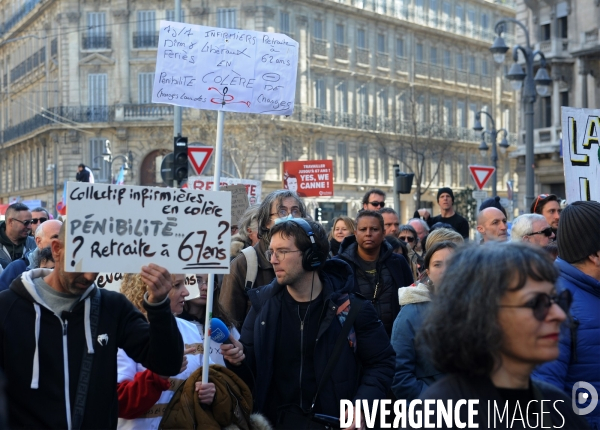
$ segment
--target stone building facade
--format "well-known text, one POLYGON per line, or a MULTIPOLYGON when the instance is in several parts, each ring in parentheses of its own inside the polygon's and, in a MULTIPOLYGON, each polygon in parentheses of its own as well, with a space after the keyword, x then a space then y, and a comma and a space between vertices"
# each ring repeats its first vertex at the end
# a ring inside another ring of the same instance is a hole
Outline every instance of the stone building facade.
MULTIPOLYGON (((290 117, 226 114, 223 166, 224 175, 263 180, 263 193, 282 187, 281 160, 334 159, 336 196, 309 202, 323 207, 326 219, 341 214, 356 214, 364 190, 374 187, 392 191, 393 164, 400 164, 400 170, 421 172, 423 186, 432 188, 420 198, 433 208, 437 186, 451 186, 460 189, 471 183, 468 164, 489 164, 489 155, 483 156, 477 151, 482 135, 472 131, 476 111, 485 110, 495 118, 497 129, 506 128, 514 144, 517 124, 515 95, 509 91, 487 49, 493 40, 493 24, 499 17, 516 15, 507 0, 312 0, 200 1, 182 0, 183 20, 193 24, 286 33, 300 43, 300 50, 295 113, 290 117), (435 148, 421 160, 416 148, 435 148), (435 152, 438 144, 447 149, 435 152)), ((163 1, 83 0, 0 0, 0 197, 2 201, 39 199, 53 207, 53 165, 56 169, 59 200, 64 180, 73 180, 79 162, 94 168, 97 182, 111 182, 124 161, 131 161, 126 184, 160 185, 159 162, 173 147, 173 106, 151 104, 159 20, 174 18, 173 3, 163 1), (113 156, 111 164, 102 157, 108 139, 113 156)), ((214 112, 183 109, 183 133, 191 141, 214 145, 216 122, 214 112)), ((498 192, 506 196, 506 181, 516 179, 510 157, 500 155, 498 163, 498 192)), ((402 195, 404 221, 414 209, 413 195, 402 195)))

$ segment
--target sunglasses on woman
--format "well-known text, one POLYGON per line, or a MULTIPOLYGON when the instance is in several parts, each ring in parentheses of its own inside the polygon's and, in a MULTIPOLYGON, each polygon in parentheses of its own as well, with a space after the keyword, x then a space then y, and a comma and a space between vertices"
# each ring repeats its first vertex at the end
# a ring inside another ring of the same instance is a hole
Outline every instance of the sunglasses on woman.
POLYGON ((414 237, 410 236, 399 236, 398 238, 402 241, 406 243, 411 243, 415 241, 414 237))
POLYGON ((539 321, 544 321, 548 314, 551 306, 555 303, 567 314, 568 314, 572 301, 572 295, 569 290, 565 290, 559 294, 551 296, 545 293, 540 293, 535 296, 526 303, 522 305, 500 305, 500 307, 515 308, 528 308, 532 309, 534 317, 539 321))

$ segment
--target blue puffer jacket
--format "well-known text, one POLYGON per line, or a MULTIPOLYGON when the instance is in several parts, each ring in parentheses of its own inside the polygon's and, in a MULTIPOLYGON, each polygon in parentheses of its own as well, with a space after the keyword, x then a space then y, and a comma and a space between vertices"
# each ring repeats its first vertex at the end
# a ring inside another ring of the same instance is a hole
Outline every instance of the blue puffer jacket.
MULTIPOLYGON (((557 286, 559 290, 568 289, 573 293, 573 303, 571 309, 571 314, 575 324, 573 329, 564 328, 561 334, 560 343, 560 354, 557 360, 540 366, 531 376, 559 387, 571 398, 573 385, 580 381, 589 382, 600 394, 600 282, 584 273, 575 267, 557 257, 556 265, 560 271, 560 275, 557 286)), ((600 429, 600 404, 585 417, 593 429, 600 429)))

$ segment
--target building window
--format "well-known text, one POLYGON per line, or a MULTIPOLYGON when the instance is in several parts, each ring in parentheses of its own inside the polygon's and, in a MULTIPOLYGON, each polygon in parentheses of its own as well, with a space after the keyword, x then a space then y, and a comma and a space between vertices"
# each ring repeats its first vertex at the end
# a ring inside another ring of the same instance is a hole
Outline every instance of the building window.
POLYGON ((474 103, 470 103, 469 106, 469 110, 468 127, 473 128, 475 124, 475 119, 477 111, 477 105, 474 103))
POLYGON ((481 28, 485 31, 487 31, 489 27, 489 17, 487 13, 482 13, 481 16, 481 28))
POLYGON ((433 125, 439 121, 439 99, 436 97, 430 97, 430 121, 433 125))
POLYGON ((475 26, 476 25, 475 20, 476 20, 475 16, 475 11, 471 9, 470 8, 467 12, 467 24, 469 33, 472 35, 474 34, 475 26))
POLYGON ((234 161, 233 156, 228 150, 223 153, 223 176, 231 177, 235 178, 239 177, 237 169, 234 161))
POLYGON ((454 126, 453 108, 453 104, 452 100, 447 99, 444 103, 444 113, 445 125, 450 126, 454 126))
POLYGON ((397 38, 396 41, 396 56, 402 58, 406 57, 405 56, 404 47, 404 40, 400 38, 397 38))
POLYGON ((568 18, 569 17, 566 16, 559 18, 558 19, 559 34, 561 38, 568 38, 568 18))
POLYGON ((95 121, 106 122, 108 119, 107 94, 107 74, 88 74, 88 102, 89 106, 88 113, 90 121, 95 121))
POLYGON ((348 163, 347 144, 344 142, 338 142, 337 146, 337 150, 335 166, 336 174, 336 182, 346 182, 348 173, 348 163))
POLYGON ((313 36, 315 39, 322 40, 324 39, 323 34, 323 21, 320 19, 315 19, 313 23, 313 36))
POLYGON ((283 161, 287 161, 294 160, 293 145, 293 144, 292 140, 288 137, 284 137, 282 141, 282 155, 283 161))
POLYGON ((315 144, 315 159, 320 160, 325 160, 327 159, 327 155, 326 142, 322 140, 318 140, 315 144))
POLYGON ((451 17, 451 4, 448 2, 443 2, 442 7, 442 11, 443 19, 446 29, 449 30, 452 28, 451 17))
POLYGON ((437 26, 438 24, 438 0, 429 0, 429 17, 430 21, 433 26, 437 26))
POLYGON ((377 39, 377 47, 378 53, 386 53, 385 35, 381 34, 378 34, 377 39))
POLYGON ((443 63, 445 68, 450 68, 452 67, 451 54, 450 50, 445 49, 443 53, 443 63))
POLYGON ((365 115, 365 116, 369 114, 369 108, 368 89, 366 85, 363 85, 359 88, 358 93, 358 106, 357 106, 359 115, 365 115))
POLYGON ((476 64, 475 57, 472 55, 471 54, 468 58, 468 63, 469 69, 468 69, 470 74, 476 74, 476 64))
POLYGON ((344 25, 342 24, 336 24, 336 43, 343 45, 345 44, 345 32, 344 25))
POLYGON ((134 35, 134 48, 156 48, 158 44, 158 35, 156 29, 156 24, 155 11, 151 10, 144 10, 140 11, 137 11, 137 31, 134 35))
POLYGON ((540 128, 552 127, 552 100, 550 95, 546 97, 540 97, 540 101, 542 106, 542 111, 540 128))
POLYGON ((568 107, 569 106, 569 92, 567 91, 562 91, 564 92, 560 92, 560 106, 568 107))
POLYGON ((482 59, 481 62, 481 75, 484 76, 488 76, 489 73, 488 68, 488 60, 486 59, 482 59))
POLYGON ((369 167, 369 149, 366 145, 362 145, 359 147, 358 168, 358 181, 363 183, 367 183, 369 179, 370 174, 369 167))
POLYGON ((423 44, 419 43, 417 43, 416 46, 416 61, 420 63, 423 63, 424 61, 424 51, 423 44))
POLYGON ((385 90, 381 90, 377 95, 378 104, 377 109, 377 115, 381 118, 388 118, 389 113, 387 91, 385 90))
POLYGON ((437 65, 438 63, 438 56, 437 47, 431 47, 430 50, 430 63, 433 65, 437 65))
POLYGON ((90 146, 90 159, 89 164, 94 170, 94 177, 97 182, 109 182, 110 175, 109 168, 109 163, 103 159, 102 154, 105 148, 106 140, 105 138, 93 138, 89 140, 90 146))
POLYGON ((280 32, 283 33, 289 33, 290 31, 290 16, 288 12, 285 12, 281 11, 279 16, 280 20, 280 32))
POLYGON ((464 58, 462 53, 457 53, 456 56, 456 66, 457 70, 462 71, 466 70, 465 69, 464 66, 464 58))
POLYGON ((467 126, 467 119, 465 103, 461 101, 457 101, 457 126, 460 127, 466 128, 467 126))
POLYGON ((443 186, 451 187, 455 184, 452 183, 452 164, 450 159, 446 159, 444 165, 444 181, 443 186))
POLYGON ((357 34, 357 47, 362 49, 366 49, 366 37, 365 30, 363 29, 358 29, 357 34))
POLYGON ((336 99, 336 111, 340 113, 348 113, 348 101, 347 84, 344 82, 340 82, 336 87, 335 91, 336 99))
POLYGON ((546 24, 541 25, 541 39, 542 41, 546 41, 551 39, 551 30, 550 23, 546 24))
POLYGON ((464 10, 463 6, 459 5, 455 5, 455 15, 456 31, 460 33, 464 32, 464 10))
POLYGON ((237 28, 237 10, 234 8, 217 8, 217 27, 235 29, 237 28))
POLYGON ((106 14, 103 12, 87 12, 87 34, 83 41, 83 49, 105 49, 110 48, 110 41, 106 34, 106 14))
POLYGON ((152 92, 154 77, 154 73, 138 73, 138 95, 140 104, 150 104, 152 101, 152 92))
POLYGON ((314 83, 315 93, 315 108, 322 109, 326 109, 326 95, 325 80, 322 78, 316 78, 314 83))

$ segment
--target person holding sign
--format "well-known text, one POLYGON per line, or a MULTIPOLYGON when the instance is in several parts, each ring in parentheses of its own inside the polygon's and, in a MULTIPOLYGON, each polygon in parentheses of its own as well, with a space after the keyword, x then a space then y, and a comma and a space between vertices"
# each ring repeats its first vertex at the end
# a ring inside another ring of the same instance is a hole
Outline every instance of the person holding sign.
MULTIPOLYGON (((119 429, 155 429, 159 426, 164 409, 181 383, 187 379, 194 371, 202 366, 203 354, 203 345, 202 338, 193 324, 180 318, 176 318, 177 325, 185 343, 184 357, 179 374, 171 378, 157 374, 146 369, 140 364, 131 359, 124 350, 119 349, 117 357, 118 369, 119 429)), ((140 275, 126 274, 121 285, 121 291, 144 315, 148 315, 143 306, 143 298, 148 288, 140 275)), ((169 295, 171 312, 176 316, 183 312, 185 299, 190 295, 184 283, 185 275, 171 275, 172 285, 169 295)), ((200 403, 210 405, 214 399, 215 387, 212 383, 203 384, 198 392, 200 403)))
POLYGON ((167 270, 154 264, 142 267, 140 275, 149 289, 143 300, 143 306, 148 315, 148 320, 121 294, 105 290, 101 291, 95 284, 97 273, 65 272, 65 245, 66 225, 62 225, 58 238, 52 240, 51 247, 56 266, 54 270, 36 269, 25 273, 11 284, 10 289, 0 295, 0 360, 7 377, 8 409, 9 428, 115 428, 117 424, 117 351, 120 347, 137 362, 159 374, 172 375, 179 373, 183 357, 183 342, 170 308, 168 296, 171 286, 171 277, 167 270))

